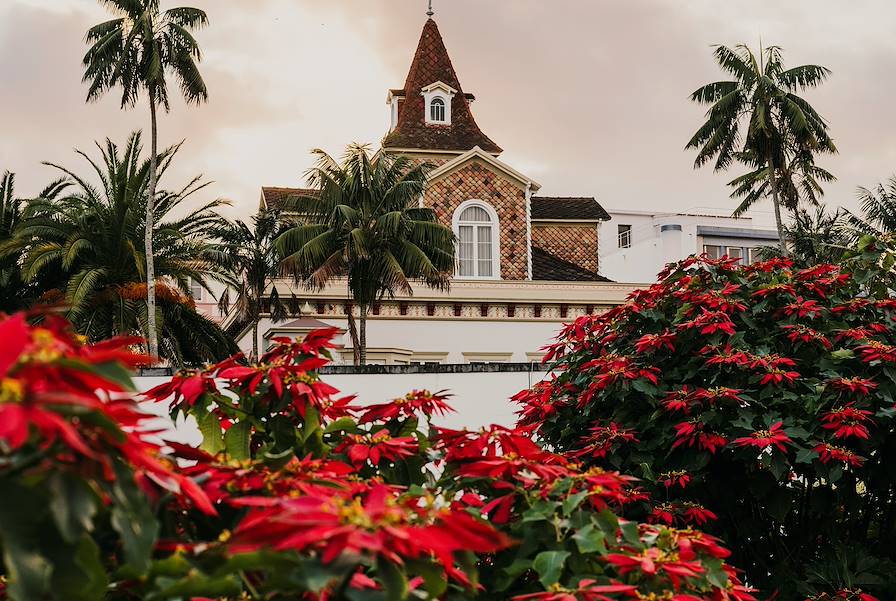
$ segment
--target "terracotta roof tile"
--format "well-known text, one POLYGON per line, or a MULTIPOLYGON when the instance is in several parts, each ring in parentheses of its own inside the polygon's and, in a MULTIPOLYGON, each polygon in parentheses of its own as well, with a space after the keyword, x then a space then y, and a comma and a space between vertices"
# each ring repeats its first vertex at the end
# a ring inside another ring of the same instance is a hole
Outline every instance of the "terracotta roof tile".
POLYGON ((588 270, 533 245, 532 249, 532 280, 559 281, 591 281, 608 282, 612 281, 598 273, 588 270))
MULTIPOLYGON (((470 111, 468 95, 463 92, 460 84, 436 24, 432 19, 427 19, 403 89, 404 100, 399 105, 398 118, 395 128, 384 137, 383 148, 400 148, 433 150, 466 151, 478 146, 489 153, 500 153, 502 149, 480 130, 470 111), (439 81, 459 91, 451 99, 451 125, 426 125, 424 99, 421 93, 422 88, 439 81)), ((394 96, 398 90, 392 90, 394 96)))
POLYGON ((592 197, 559 197, 535 196, 531 199, 531 216, 532 220, 543 219, 596 220, 609 220, 610 216, 604 208, 592 197))
POLYGON ((262 196, 265 204, 268 208, 275 209, 280 209, 288 198, 301 195, 315 195, 318 191, 314 189, 306 188, 274 187, 262 187, 262 196))

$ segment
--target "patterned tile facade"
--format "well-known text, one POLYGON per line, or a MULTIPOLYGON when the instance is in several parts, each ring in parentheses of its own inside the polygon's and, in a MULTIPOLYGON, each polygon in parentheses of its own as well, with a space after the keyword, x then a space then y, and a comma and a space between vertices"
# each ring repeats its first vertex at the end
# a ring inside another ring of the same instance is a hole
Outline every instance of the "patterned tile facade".
POLYGON ((532 245, 541 248, 550 253, 590 271, 598 273, 598 232, 596 224, 570 224, 544 223, 532 222, 532 245))
POLYGON ((454 213, 458 206, 466 200, 477 199, 490 204, 497 213, 499 221, 500 260, 501 280, 528 280, 528 254, 526 230, 526 208, 525 191, 516 184, 478 160, 474 160, 431 183, 424 197, 424 203, 433 209, 442 223, 451 226, 454 213))

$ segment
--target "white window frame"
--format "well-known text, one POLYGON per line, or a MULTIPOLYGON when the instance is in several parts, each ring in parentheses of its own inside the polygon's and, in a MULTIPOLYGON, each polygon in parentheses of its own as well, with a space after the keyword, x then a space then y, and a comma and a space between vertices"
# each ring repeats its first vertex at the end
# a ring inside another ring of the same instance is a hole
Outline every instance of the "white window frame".
POLYGON ((617 226, 618 248, 623 249, 631 248, 632 244, 632 225, 628 224, 618 224, 617 226), (624 230, 620 228, 628 228, 624 230))
POLYGON ((497 213, 491 205, 478 199, 471 199, 461 203, 453 213, 452 222, 452 228, 457 239, 455 273, 455 278, 465 280, 500 280, 500 224, 497 213), (492 276, 470 275, 460 276, 460 254, 459 250, 460 238, 460 225, 474 225, 473 247, 474 251, 473 263, 475 272, 478 272, 478 236, 475 228, 487 226, 492 230, 491 240, 492 254, 491 260, 492 264, 492 276), (474 206, 482 208, 488 213, 491 220, 488 224, 484 222, 461 222, 460 216, 466 209, 474 206))
POLYGON ((190 283, 190 292, 191 296, 195 302, 202 302, 204 299, 204 290, 199 282, 193 278, 190 278, 189 285, 190 283), (194 294, 194 288, 198 288, 198 294, 194 294))
POLYGON ((440 81, 439 81, 422 88, 421 93, 424 97, 424 111, 425 123, 436 125, 451 125, 451 114, 452 98, 458 91, 440 81), (438 98, 444 103, 444 120, 432 120, 432 102, 438 98))

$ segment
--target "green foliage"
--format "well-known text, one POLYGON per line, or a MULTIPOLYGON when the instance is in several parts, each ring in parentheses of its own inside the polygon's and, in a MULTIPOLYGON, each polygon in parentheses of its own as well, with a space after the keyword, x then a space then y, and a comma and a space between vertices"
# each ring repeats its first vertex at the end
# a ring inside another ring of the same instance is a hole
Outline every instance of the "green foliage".
POLYGON ((367 145, 350 145, 341 164, 324 152, 317 149, 318 165, 307 174, 316 193, 292 199, 284 208, 297 215, 297 222, 277 237, 276 246, 284 259, 284 266, 300 281, 313 288, 322 288, 337 277, 347 277, 349 293, 361 310, 361 333, 357 345, 364 360, 366 314, 371 304, 383 297, 398 292, 412 294, 411 282, 416 279, 433 288, 447 289, 454 264, 454 235, 450 228, 440 223, 431 208, 419 206, 418 202, 424 191, 429 164, 415 165, 409 157, 379 153, 371 157, 367 145))
POLYGON ((719 45, 713 53, 721 70, 733 76, 732 80, 714 82, 698 88, 690 97, 694 102, 709 105, 705 121, 685 146, 698 150, 695 167, 699 167, 715 159, 715 170, 726 170, 738 161, 750 168, 750 172, 730 182, 733 197, 744 199, 734 213, 742 213, 761 198, 770 197, 774 205, 779 234, 783 246, 784 234, 780 208, 795 210, 801 197, 815 204, 822 192, 820 183, 834 180, 831 174, 815 165, 815 154, 836 152, 836 148, 828 133, 827 123, 808 102, 796 93, 820 85, 830 73, 827 68, 816 65, 806 65, 790 68, 784 68, 780 47, 767 47, 756 56, 745 44, 731 48, 719 45))
MULTIPOLYGON (((142 251, 146 225, 145 217, 150 165, 142 156, 141 133, 133 133, 123 148, 108 140, 100 147, 102 160, 96 161, 82 151, 77 153, 89 162, 96 184, 72 169, 50 164, 64 175, 46 189, 41 197, 28 202, 13 239, 6 246, 22 255, 22 277, 43 287, 62 276, 62 290, 44 296, 44 300, 60 300, 69 306, 67 315, 81 333, 96 341, 118 335, 146 335, 145 255, 142 251)), ((215 237, 227 223, 217 212, 223 201, 208 202, 178 218, 171 215, 183 212, 187 202, 207 185, 197 177, 179 190, 158 192, 153 212, 153 232, 156 271, 163 281, 157 284, 162 356, 179 363, 197 363, 230 355, 236 348, 215 323, 197 313, 188 295, 191 278, 206 287, 208 278, 223 278, 215 237)), ((163 176, 176 156, 179 145, 162 151, 159 172, 163 176)))
POLYGON ((652 522, 702 525, 723 538, 733 549, 732 562, 746 570, 746 580, 769 594, 778 589, 783 599, 860 586, 886 599, 896 595, 896 579, 890 567, 896 556, 888 542, 896 533, 896 509, 892 495, 896 477, 890 457, 896 448, 896 339, 893 267, 896 255, 881 242, 867 237, 841 266, 824 264, 798 270, 789 259, 778 258, 739 269, 735 261, 690 259, 669 266, 656 285, 633 294, 629 302, 604 314, 580 318, 565 330, 550 353, 560 374, 556 381, 521 395, 523 423, 533 425, 548 445, 584 462, 639 475, 652 500, 642 513, 652 522), (860 572, 849 571, 858 563, 841 559, 854 551, 862 558, 860 572))

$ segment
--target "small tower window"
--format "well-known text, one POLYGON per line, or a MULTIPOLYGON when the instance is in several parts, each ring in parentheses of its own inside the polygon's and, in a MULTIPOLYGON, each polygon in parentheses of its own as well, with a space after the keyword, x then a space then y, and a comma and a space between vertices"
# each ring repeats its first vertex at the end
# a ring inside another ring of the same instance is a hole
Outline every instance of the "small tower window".
POLYGON ((442 123, 445 122, 445 103, 443 99, 439 97, 434 97, 430 103, 430 122, 442 123))

